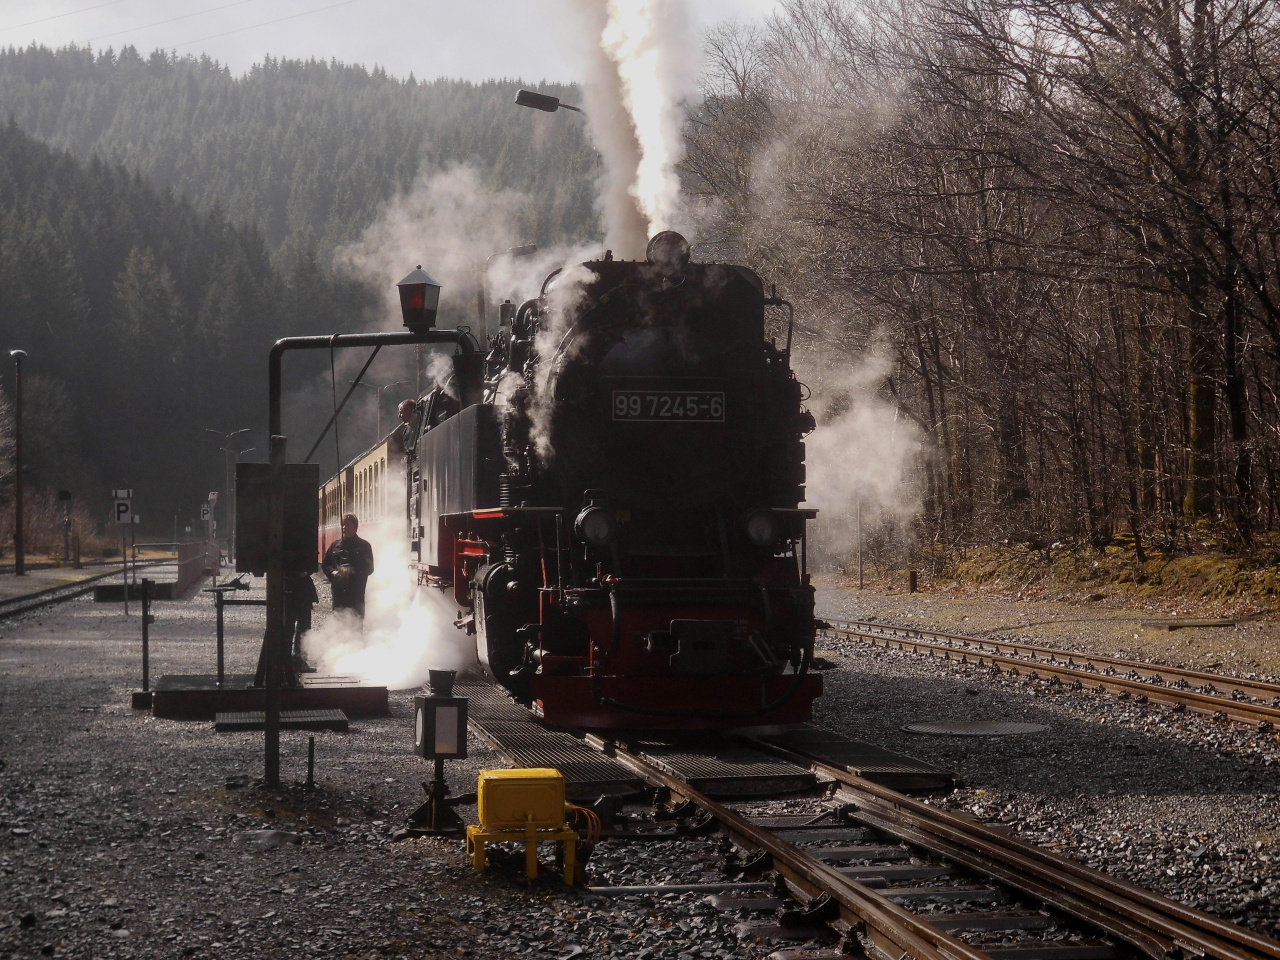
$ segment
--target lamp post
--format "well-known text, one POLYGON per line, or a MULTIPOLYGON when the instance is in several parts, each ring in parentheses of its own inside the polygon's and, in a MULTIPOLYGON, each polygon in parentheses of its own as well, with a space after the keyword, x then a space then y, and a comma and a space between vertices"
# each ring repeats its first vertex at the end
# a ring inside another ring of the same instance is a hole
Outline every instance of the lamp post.
POLYGON ((515 104, 551 113, 555 112, 560 109, 564 109, 580 113, 584 112, 581 108, 562 102, 556 97, 521 88, 517 92, 515 104))
POLYGON ((25 575, 25 554, 23 528, 24 500, 24 487, 22 453, 22 363, 29 355, 23 350, 15 349, 10 351, 10 356, 14 358, 15 368, 15 530, 14 534, 15 550, 15 574, 19 576, 25 575))
MULTIPOLYGON (((562 102, 556 97, 521 88, 517 92, 515 104, 549 113, 554 113, 561 109, 577 112, 585 118, 586 115, 582 108, 562 102)), ((595 153, 596 160, 597 178, 601 173, 601 155, 598 149, 595 153)))
POLYGON ((228 558, 234 558, 234 533, 235 503, 234 492, 232 488, 232 455, 238 455, 232 442, 236 436, 249 432, 250 428, 243 428, 226 433, 212 428, 205 428, 205 432, 210 434, 222 440, 227 445, 218 447, 226 455, 224 459, 224 471, 225 475, 224 490, 227 497, 228 537, 228 558))

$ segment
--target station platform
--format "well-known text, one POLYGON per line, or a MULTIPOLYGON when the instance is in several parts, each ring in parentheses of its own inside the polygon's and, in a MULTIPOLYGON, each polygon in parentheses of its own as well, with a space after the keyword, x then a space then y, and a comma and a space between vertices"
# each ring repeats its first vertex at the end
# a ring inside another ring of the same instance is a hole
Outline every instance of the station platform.
POLYGON ((70 586, 100 581, 113 575, 119 578, 121 574, 119 561, 113 565, 95 564, 76 569, 69 566, 28 566, 24 576, 18 576, 12 572, 12 564, 8 565, 0 574, 0 602, 5 604, 37 598, 44 594, 70 586))

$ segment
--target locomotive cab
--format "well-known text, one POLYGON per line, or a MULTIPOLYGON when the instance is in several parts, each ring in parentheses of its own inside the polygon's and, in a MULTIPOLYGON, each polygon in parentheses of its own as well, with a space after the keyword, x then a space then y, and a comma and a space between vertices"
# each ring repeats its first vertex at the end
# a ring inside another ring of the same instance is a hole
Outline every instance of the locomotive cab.
POLYGON ((485 670, 519 700, 536 704, 551 722, 590 728, 725 728, 807 720, 822 677, 809 671, 814 639, 813 592, 805 566, 805 534, 803 436, 812 425, 786 353, 764 339, 766 298, 760 278, 743 266, 691 262, 684 239, 670 232, 653 238, 646 261, 595 260, 547 279, 539 296, 520 305, 484 362, 482 399, 436 425, 423 424, 412 455, 412 530, 421 578, 451 591, 485 670))

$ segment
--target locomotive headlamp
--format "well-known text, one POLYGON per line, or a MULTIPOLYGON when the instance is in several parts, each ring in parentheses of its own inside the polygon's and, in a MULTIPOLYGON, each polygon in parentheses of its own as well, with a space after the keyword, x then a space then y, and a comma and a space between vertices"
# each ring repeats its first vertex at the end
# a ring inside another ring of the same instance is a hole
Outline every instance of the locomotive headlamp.
POLYGON ((592 547, 601 548, 608 546, 614 541, 617 531, 617 519, 610 510, 597 506, 588 506, 582 510, 575 520, 574 529, 579 539, 592 547))
POLYGON ((779 533, 779 524, 773 512, 768 510, 757 510, 747 516, 745 525, 748 538, 753 545, 760 547, 771 547, 776 543, 779 533))
POLYGON ((430 330, 435 323, 441 288, 440 284, 433 279, 418 265, 413 271, 397 284, 399 292, 404 326, 414 332, 430 330))

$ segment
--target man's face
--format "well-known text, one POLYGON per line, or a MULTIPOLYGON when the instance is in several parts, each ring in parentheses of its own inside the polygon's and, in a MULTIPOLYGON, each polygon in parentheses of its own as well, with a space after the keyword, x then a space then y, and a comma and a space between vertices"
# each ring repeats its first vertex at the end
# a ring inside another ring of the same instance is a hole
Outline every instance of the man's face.
POLYGON ((407 423, 412 419, 415 411, 415 406, 411 403, 404 403, 399 407, 398 414, 400 420, 407 423))
POLYGON ((351 520, 347 520, 342 523, 341 527, 342 533, 344 537, 355 536, 358 528, 358 523, 351 520))

